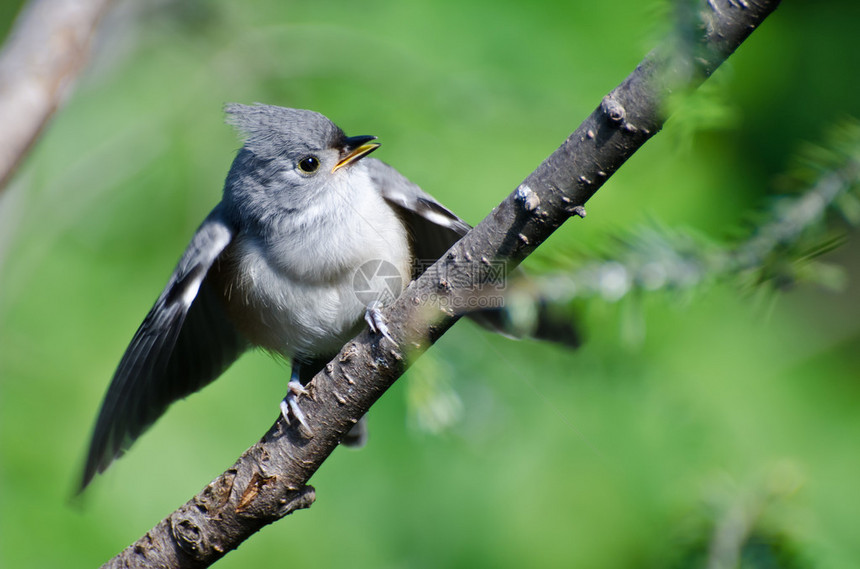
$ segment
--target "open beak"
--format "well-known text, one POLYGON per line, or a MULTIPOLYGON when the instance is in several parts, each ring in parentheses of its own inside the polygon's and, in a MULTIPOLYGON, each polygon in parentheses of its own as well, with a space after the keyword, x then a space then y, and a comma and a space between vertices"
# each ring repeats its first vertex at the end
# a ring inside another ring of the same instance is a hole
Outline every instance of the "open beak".
POLYGON ((370 142, 378 137, 366 135, 366 136, 347 137, 343 146, 343 156, 339 162, 332 168, 332 173, 372 152, 380 146, 381 144, 370 142))

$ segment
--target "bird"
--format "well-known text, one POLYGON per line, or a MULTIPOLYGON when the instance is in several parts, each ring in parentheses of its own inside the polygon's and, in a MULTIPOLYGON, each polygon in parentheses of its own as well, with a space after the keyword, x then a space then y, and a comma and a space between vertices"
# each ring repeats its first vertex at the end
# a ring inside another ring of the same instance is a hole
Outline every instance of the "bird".
MULTIPOLYGON (((291 373, 286 396, 279 405, 284 420, 306 423, 297 399, 310 379, 367 324, 376 334, 389 335, 379 309, 398 295, 401 290, 472 228, 467 223, 388 164, 368 156, 380 146, 374 135, 350 136, 325 116, 315 111, 267 105, 226 104, 227 120, 245 139, 226 177, 222 198, 199 226, 162 291, 125 350, 110 383, 95 423, 78 490, 82 491, 164 413, 170 405, 214 381, 243 353, 255 347, 291 361, 291 373)), ((367 433, 362 420, 340 442, 360 446, 367 433)))

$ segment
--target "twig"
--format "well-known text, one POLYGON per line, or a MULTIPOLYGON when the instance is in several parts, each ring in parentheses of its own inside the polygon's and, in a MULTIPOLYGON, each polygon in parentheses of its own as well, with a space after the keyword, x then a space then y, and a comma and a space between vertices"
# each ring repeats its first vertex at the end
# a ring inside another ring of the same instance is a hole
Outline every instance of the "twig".
POLYGON ((21 12, 0 55, 0 176, 0 192, 4 188, 51 117, 69 93, 74 81, 88 59, 90 42, 99 21, 111 4, 111 0, 32 0, 21 12))
POLYGON ((702 33, 693 51, 676 55, 671 44, 652 52, 617 88, 607 95, 592 115, 499 206, 402 294, 384 313, 397 346, 366 331, 351 341, 309 384, 311 396, 300 399, 314 437, 307 438, 279 421, 228 470, 104 567, 207 567, 260 528, 313 501, 313 489, 305 485, 348 430, 394 382, 406 368, 458 319, 448 307, 460 305, 456 298, 465 293, 456 283, 473 283, 491 279, 495 260, 515 266, 572 215, 583 216, 582 206, 618 167, 662 127, 665 118, 662 104, 671 89, 696 87, 721 64, 776 7, 779 0, 734 2, 727 0, 701 1, 702 33))

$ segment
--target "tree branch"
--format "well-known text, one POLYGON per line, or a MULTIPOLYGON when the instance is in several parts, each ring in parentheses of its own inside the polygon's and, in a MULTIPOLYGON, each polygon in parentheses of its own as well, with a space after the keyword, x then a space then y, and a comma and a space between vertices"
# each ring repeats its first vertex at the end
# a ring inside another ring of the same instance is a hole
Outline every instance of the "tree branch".
POLYGON ((52 115, 67 96, 74 81, 88 59, 90 42, 98 23, 111 4, 111 0, 32 0, 21 12, 0 55, 0 123, 3 127, 0 145, 0 192, 4 188, 52 115))
POLYGON ((261 527, 309 504, 314 500, 314 489, 305 485, 349 429, 416 359, 458 319, 450 307, 462 305, 470 284, 492 281, 498 260, 513 268, 572 215, 585 215, 582 206, 629 157, 662 127, 665 120, 664 103, 670 91, 696 87, 719 66, 778 5, 778 0, 709 0, 702 2, 697 39, 679 53, 675 44, 668 43, 655 50, 615 89, 605 97, 589 118, 487 217, 414 283, 384 312, 397 345, 366 331, 351 341, 308 385, 311 395, 300 400, 313 435, 308 438, 279 419, 256 445, 247 450, 232 467, 104 567, 206 567, 234 548, 261 527))

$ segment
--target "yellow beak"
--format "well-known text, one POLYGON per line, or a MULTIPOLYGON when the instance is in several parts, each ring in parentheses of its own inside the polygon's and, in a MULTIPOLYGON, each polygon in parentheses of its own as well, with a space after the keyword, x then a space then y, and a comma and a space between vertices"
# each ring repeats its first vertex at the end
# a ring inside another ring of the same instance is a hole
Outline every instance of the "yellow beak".
POLYGON ((345 166, 363 157, 377 149, 381 144, 368 142, 376 138, 372 136, 355 136, 347 139, 344 149, 347 153, 337 163, 332 169, 332 173, 345 166))

